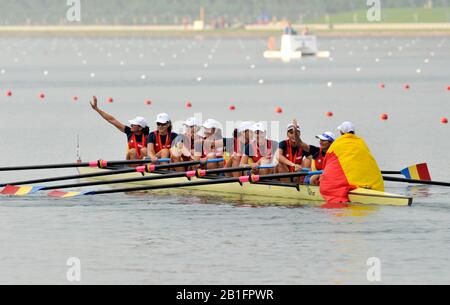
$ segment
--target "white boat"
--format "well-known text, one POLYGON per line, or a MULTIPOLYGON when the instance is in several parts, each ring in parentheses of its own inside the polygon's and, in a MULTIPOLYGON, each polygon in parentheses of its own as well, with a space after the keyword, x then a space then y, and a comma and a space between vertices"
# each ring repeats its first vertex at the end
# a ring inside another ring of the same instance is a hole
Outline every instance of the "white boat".
POLYGON ((326 58, 330 57, 330 51, 318 51, 317 38, 315 35, 298 35, 284 34, 281 39, 281 46, 280 50, 268 50, 264 52, 264 57, 270 59, 281 59, 284 61, 289 61, 293 59, 299 59, 305 56, 314 56, 322 58, 326 58))

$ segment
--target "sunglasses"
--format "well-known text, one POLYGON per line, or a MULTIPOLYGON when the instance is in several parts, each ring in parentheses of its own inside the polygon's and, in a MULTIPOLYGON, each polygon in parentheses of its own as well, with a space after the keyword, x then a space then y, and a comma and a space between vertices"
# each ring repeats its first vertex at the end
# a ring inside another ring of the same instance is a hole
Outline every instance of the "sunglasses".
POLYGON ((165 126, 169 123, 157 123, 157 126, 165 126))

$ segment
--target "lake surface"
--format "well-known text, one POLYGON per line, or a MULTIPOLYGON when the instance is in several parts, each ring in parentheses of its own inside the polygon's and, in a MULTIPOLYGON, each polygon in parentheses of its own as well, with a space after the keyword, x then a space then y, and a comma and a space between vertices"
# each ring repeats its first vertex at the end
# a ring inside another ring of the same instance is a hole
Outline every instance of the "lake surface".
MULTIPOLYGON (((99 117, 89 106, 89 97, 98 95, 100 107, 124 123, 138 115, 146 116, 152 126, 157 113, 168 112, 178 129, 184 119, 195 114, 203 119, 216 118, 228 127, 240 120, 267 121, 274 139, 283 139, 285 127, 295 116, 300 122, 303 141, 316 143, 315 135, 327 130, 336 131, 336 127, 344 120, 354 121, 358 134, 365 139, 383 170, 399 170, 412 164, 427 162, 434 180, 450 181, 450 164, 447 155, 450 150, 450 128, 440 121, 450 113, 450 38, 367 38, 320 39, 321 49, 332 51, 332 59, 305 58, 287 63, 266 60, 262 56, 268 42, 260 39, 133 39, 3 38, 0 42, 0 166, 75 162, 78 135, 83 160, 122 160, 125 152, 125 136, 99 117), (389 114, 389 121, 379 120, 382 113, 389 114), (282 115, 274 113, 277 106, 283 109, 282 115), (188 100, 194 105, 189 109, 184 106, 188 100), (334 117, 324 116, 327 111, 333 111, 334 117), (230 105, 236 105, 236 111, 227 110, 230 105), (6 97, 7 89, 12 91, 12 97, 6 97)), ((372 284, 367 278, 368 258, 375 257, 381 261, 381 283, 390 284, 412 283, 450 283, 450 188, 386 183, 386 191, 414 196, 413 207, 355 207, 351 209, 326 211, 306 203, 298 208, 273 206, 253 207, 252 202, 214 197, 178 195, 106 195, 59 200, 48 198, 44 192, 25 197, 0 197, 0 284, 46 283, 67 284, 68 258, 77 257, 81 260, 82 284, 104 283, 135 284, 372 284)), ((0 183, 32 178, 76 174, 75 169, 13 172, 0 172, 0 183)))

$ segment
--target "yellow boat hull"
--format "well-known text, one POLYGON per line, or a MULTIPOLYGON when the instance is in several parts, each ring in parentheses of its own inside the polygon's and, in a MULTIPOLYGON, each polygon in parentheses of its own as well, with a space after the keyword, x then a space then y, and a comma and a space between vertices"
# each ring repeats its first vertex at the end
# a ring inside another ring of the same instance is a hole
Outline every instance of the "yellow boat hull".
MULTIPOLYGON (((223 197, 231 197, 248 198, 253 197, 253 199, 259 198, 266 202, 272 200, 277 204, 288 204, 292 205, 297 204, 323 204, 324 200, 319 191, 319 187, 306 185, 292 186, 284 186, 246 183, 242 185, 238 183, 230 183, 226 184, 215 184, 199 186, 193 186, 174 188, 167 190, 152 190, 152 193, 165 193, 184 192, 195 193, 201 195, 216 195, 220 194, 223 197)), ((350 192, 349 197, 351 203, 360 204, 398 206, 408 206, 412 204, 412 198, 400 195, 359 188, 350 192)), ((169 178, 167 179, 153 180, 125 183, 112 185, 118 187, 152 186, 176 183, 184 183, 188 182, 187 178, 169 178)), ((90 178, 88 180, 106 181, 110 180, 142 177, 141 173, 130 173, 108 176, 102 176, 90 178)), ((79 168, 80 175, 102 171, 106 169, 86 168, 79 168)), ((144 175, 161 175, 152 173, 144 175)), ((192 180, 198 179, 194 177, 192 180)))

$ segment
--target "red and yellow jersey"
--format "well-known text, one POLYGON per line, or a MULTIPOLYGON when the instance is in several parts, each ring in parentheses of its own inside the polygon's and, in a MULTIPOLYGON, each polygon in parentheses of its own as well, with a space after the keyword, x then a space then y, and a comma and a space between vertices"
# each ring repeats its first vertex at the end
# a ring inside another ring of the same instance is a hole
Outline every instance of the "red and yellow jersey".
POLYGON ((323 164, 324 172, 320 180, 320 191, 327 203, 340 203, 349 202, 348 196, 348 192, 359 187, 380 191, 384 191, 384 184, 380 169, 377 163, 363 139, 353 134, 345 134, 338 138, 330 147, 325 157, 323 164))

